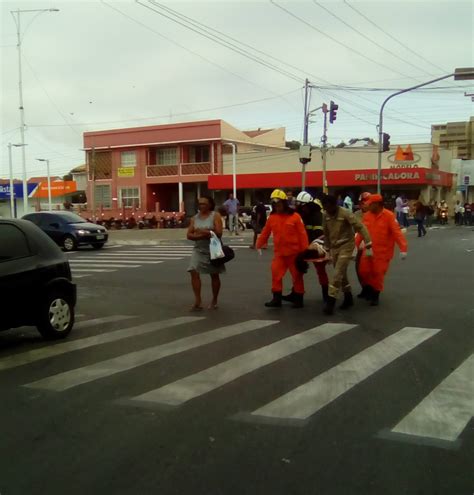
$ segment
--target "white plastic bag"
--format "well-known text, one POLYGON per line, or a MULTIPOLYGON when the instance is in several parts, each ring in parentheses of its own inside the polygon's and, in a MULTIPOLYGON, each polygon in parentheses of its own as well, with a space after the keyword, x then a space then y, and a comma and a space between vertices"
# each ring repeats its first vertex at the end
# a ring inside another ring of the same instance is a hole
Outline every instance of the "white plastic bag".
POLYGON ((210 246, 210 259, 213 260, 225 257, 225 255, 222 248, 222 244, 220 240, 217 236, 213 231, 211 231, 210 246))

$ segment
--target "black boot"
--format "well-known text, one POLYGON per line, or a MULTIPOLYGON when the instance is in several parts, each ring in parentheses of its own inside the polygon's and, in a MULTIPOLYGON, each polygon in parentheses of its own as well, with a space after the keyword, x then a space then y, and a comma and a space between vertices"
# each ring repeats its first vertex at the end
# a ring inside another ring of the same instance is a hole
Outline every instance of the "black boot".
POLYGON ((358 298, 363 299, 368 299, 369 295, 370 287, 365 285, 365 286, 362 287, 362 291, 357 295, 358 298))
POLYGON ((322 297, 324 302, 327 302, 329 296, 328 293, 328 285, 322 285, 321 287, 322 293, 322 297))
POLYGON ((379 298, 380 292, 375 290, 372 290, 372 292, 370 302, 370 306, 378 306, 379 304, 379 298))
POLYGON ((353 306, 354 304, 353 297, 351 292, 344 292, 344 299, 342 305, 341 303, 340 309, 347 309, 353 306))
POLYGON ((293 290, 287 295, 283 295, 282 298, 282 300, 286 302, 290 302, 295 303, 297 298, 298 293, 297 295, 293 290))
POLYGON ((303 308, 304 306, 304 295, 302 294, 297 293, 293 293, 293 307, 296 308, 303 308))
POLYGON ((266 307, 272 308, 281 307, 282 305, 282 293, 280 292, 273 292, 273 296, 272 300, 266 303, 265 304, 266 307))
POLYGON ((326 303, 324 307, 323 312, 327 315, 332 315, 334 312, 334 308, 336 303, 336 299, 332 297, 328 296, 326 303))

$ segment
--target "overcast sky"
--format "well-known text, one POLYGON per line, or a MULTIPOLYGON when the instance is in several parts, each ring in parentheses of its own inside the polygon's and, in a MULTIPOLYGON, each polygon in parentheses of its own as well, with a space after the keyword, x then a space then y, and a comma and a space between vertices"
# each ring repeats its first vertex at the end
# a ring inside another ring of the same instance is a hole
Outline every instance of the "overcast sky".
MULTIPOLYGON (((2 100, 1 105, 2 139, 0 177, 8 177, 7 144, 19 142, 18 77, 15 25, 10 10, 59 7, 58 13, 22 14, 24 101, 27 127, 27 164, 29 175, 43 175, 46 167, 34 158, 50 158, 52 172, 62 174, 84 161, 82 146, 82 131, 215 118, 221 118, 241 129, 286 126, 288 139, 302 139, 302 86, 306 75, 313 84, 393 88, 407 87, 450 72, 456 67, 473 66, 473 1, 348 1, 321 2, 322 7, 311 1, 274 1, 290 13, 267 1, 168 2, 164 5, 225 34, 258 50, 243 49, 261 59, 259 63, 220 45, 132 1, 74 1, 39 0, 26 2, 1 1, 2 100), (350 5, 359 10, 366 18, 351 9, 350 5)), ((430 124, 468 119, 472 112, 472 101, 464 96, 468 83, 448 80, 438 84, 447 90, 417 92, 395 98, 386 109, 385 130, 392 135, 391 143, 430 142, 430 124)), ((379 104, 389 93, 332 88, 312 91, 313 107, 333 98, 340 106, 336 123, 329 128, 329 143, 334 144, 352 137, 376 137, 379 104)), ((314 145, 320 141, 322 121, 319 113, 311 127, 310 140, 314 145)), ((14 169, 19 177, 21 168, 20 152, 14 149, 14 169)), ((139 1, 159 10, 146 0, 139 1)))

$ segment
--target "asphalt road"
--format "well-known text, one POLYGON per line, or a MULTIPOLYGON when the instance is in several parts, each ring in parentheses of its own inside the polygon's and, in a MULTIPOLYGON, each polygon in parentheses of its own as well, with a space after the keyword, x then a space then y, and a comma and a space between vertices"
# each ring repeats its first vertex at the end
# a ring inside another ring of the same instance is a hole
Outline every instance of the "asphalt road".
MULTIPOLYGON (((374 309, 360 302, 349 312, 338 311, 332 318, 323 317, 315 272, 306 275, 307 292, 305 309, 268 310, 262 306, 269 296, 271 251, 259 258, 256 252, 241 247, 224 277, 220 309, 190 314, 191 294, 186 268, 189 251, 185 242, 150 248, 116 247, 97 252, 85 250, 69 255, 78 284, 78 325, 65 342, 45 344, 31 328, 0 333, 0 495, 150 494, 237 495, 271 494, 292 495, 442 495, 472 495, 474 488, 473 358, 474 338, 474 231, 468 228, 431 230, 422 240, 409 233, 409 258, 405 261, 393 260, 380 306, 374 309)), ((204 289, 209 301, 209 285, 206 279, 204 289)))

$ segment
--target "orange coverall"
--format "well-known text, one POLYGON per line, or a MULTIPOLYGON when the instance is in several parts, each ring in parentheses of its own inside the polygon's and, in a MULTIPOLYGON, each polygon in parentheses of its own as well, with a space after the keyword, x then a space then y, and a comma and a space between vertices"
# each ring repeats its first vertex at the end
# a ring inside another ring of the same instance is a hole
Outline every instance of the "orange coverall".
POLYGON ((295 212, 291 214, 282 214, 272 213, 269 217, 257 241, 256 246, 259 249, 266 245, 271 234, 273 234, 274 248, 274 256, 271 267, 272 273, 272 292, 282 292, 283 288, 282 280, 288 269, 291 274, 293 282, 293 289, 295 293, 304 294, 304 287, 303 274, 296 269, 295 262, 296 256, 308 248, 308 239, 303 221, 298 213, 295 212))
MULTIPOLYGON (((374 289, 379 292, 383 291, 385 274, 388 270, 390 262, 393 257, 395 244, 397 244, 401 252, 407 252, 407 242, 393 213, 385 208, 379 213, 375 214, 369 211, 363 215, 363 222, 367 229, 372 240, 373 257, 367 257, 362 252, 359 265, 359 274, 362 286, 369 285, 374 289)), ((362 237, 358 234, 356 240, 358 246, 362 240, 362 237)))

